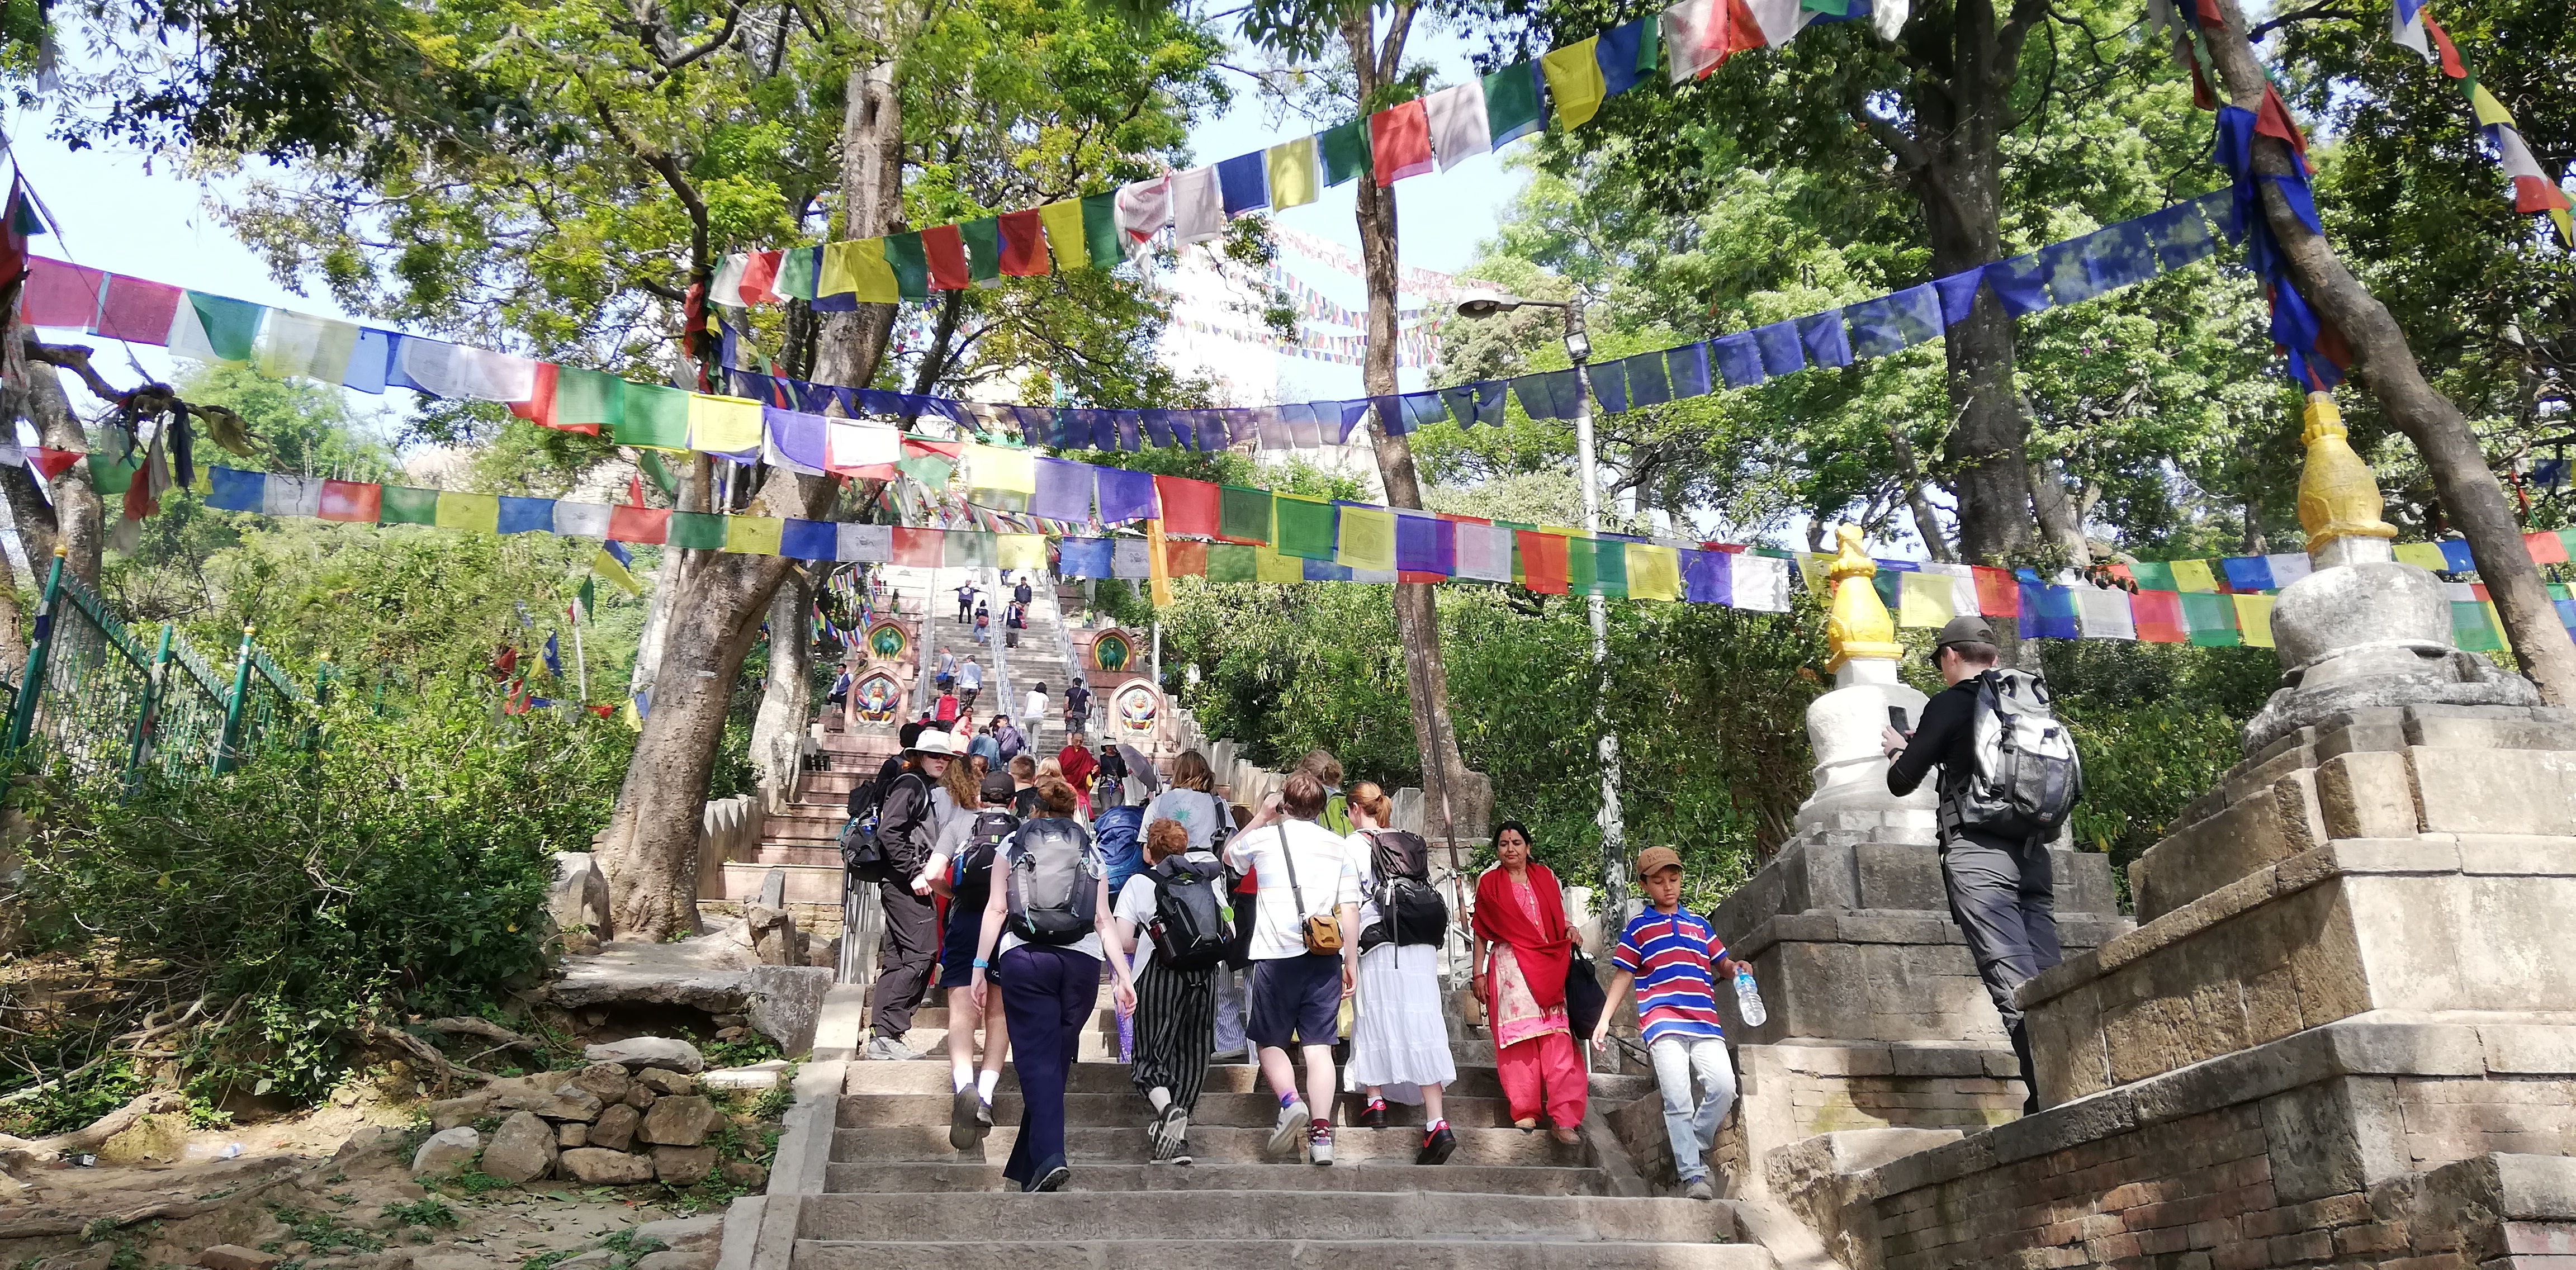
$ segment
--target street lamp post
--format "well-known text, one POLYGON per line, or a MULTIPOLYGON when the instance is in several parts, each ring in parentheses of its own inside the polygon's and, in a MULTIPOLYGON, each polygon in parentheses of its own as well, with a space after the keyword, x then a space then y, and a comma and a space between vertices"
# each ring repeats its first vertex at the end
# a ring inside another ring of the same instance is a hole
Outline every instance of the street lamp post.
MULTIPOLYGON (((1587 598, 1596 688, 1594 710, 1601 789, 1596 821, 1601 831, 1600 869, 1602 929, 1606 934, 1626 919, 1628 865, 1621 800, 1622 764, 1618 736, 1608 717, 1611 688, 1608 654, 1606 601, 1597 588, 1587 598)), ((1507 294, 1480 294, 1461 300, 1456 309, 1463 318, 1482 318, 1524 307, 1558 308, 1564 319, 1563 341, 1578 380, 1573 419, 1586 532, 1597 537, 1601 528, 1598 473, 1587 370, 1589 349, 1579 303, 1530 300, 1507 294)))

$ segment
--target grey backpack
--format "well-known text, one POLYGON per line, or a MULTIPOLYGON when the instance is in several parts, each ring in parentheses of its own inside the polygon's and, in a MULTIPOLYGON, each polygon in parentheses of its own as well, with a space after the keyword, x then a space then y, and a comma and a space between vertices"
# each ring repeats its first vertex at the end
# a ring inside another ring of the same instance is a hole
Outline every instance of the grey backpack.
POLYGON ((2054 717, 2050 695, 2043 680, 2021 671, 1997 669, 1979 675, 1973 729, 1973 765, 1952 801, 1957 825, 2029 840, 2049 839, 2065 823, 2082 789, 2081 763, 2067 725, 2054 717))
POLYGON ((1073 820, 1049 818, 1026 821, 1018 830, 1008 872, 1006 898, 1009 929, 1031 943, 1063 946, 1077 943, 1096 929, 1097 895, 1103 876, 1088 831, 1073 820))

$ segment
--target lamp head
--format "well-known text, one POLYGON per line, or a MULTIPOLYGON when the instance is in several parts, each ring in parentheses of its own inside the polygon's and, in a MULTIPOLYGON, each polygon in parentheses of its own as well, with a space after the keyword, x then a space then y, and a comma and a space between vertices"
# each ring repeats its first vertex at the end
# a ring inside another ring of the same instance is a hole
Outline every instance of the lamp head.
POLYGON ((1458 302, 1456 309, 1460 316, 1468 318, 1482 318, 1515 310, 1523 304, 1521 298, 1504 293, 1481 292, 1470 295, 1458 302))

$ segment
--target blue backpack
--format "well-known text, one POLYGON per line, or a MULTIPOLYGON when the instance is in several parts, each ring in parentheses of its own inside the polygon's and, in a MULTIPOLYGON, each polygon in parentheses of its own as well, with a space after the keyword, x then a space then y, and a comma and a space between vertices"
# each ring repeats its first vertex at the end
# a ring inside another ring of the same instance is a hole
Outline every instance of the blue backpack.
POLYGON ((1110 893, 1114 897, 1120 894, 1127 880, 1145 870, 1142 847, 1143 809, 1131 806, 1116 806, 1099 811, 1093 825, 1094 838, 1106 864, 1110 893))

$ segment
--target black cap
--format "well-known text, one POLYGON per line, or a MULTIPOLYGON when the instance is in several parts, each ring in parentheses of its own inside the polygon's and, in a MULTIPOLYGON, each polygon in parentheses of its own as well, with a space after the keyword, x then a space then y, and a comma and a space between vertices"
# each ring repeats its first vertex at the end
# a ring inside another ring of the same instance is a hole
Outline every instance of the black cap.
POLYGON ((998 771, 987 774, 980 782, 979 793, 982 801, 988 804, 999 804, 1009 802, 1016 791, 1016 782, 1008 771, 998 771))
POLYGON ((1942 627, 1935 642, 1935 648, 1961 643, 1999 644, 1991 625, 1984 618, 1973 615, 1961 615, 1953 618, 1942 627))

